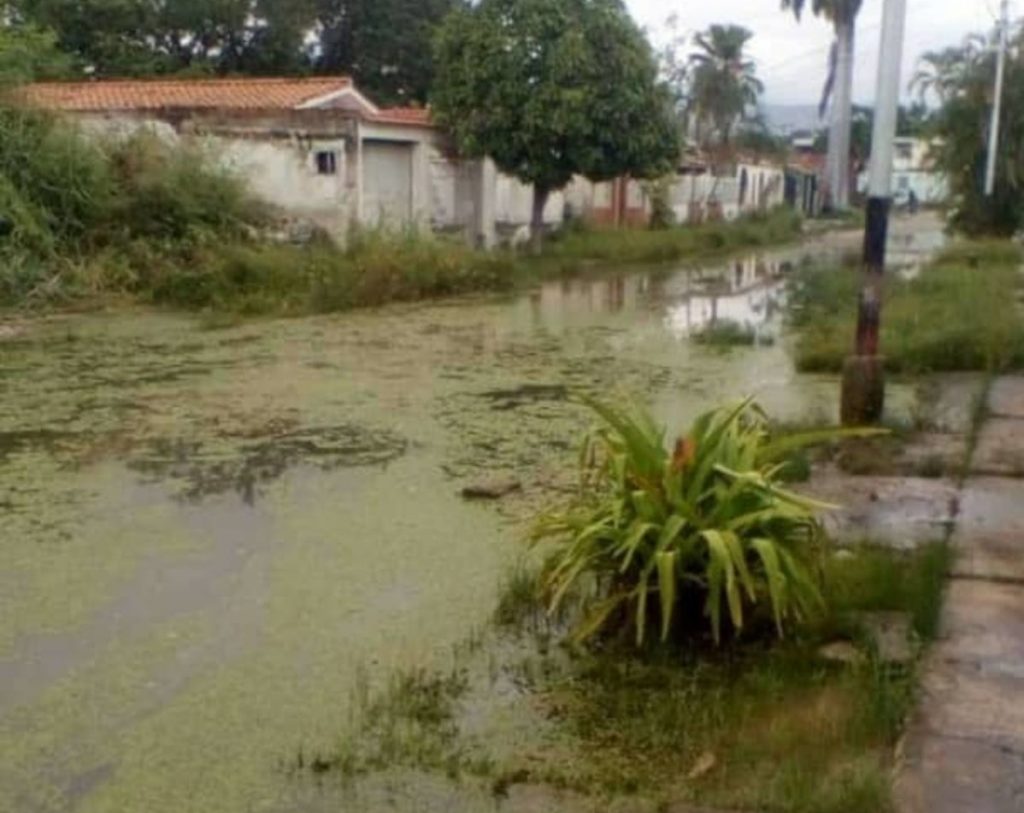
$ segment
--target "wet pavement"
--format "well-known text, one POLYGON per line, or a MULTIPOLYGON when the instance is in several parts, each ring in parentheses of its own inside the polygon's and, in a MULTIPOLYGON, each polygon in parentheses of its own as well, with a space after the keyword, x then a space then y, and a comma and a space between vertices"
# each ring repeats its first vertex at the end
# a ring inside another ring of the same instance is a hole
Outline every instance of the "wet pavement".
POLYGON ((1019 476, 1021 469, 995 467, 995 450, 1010 452, 1024 422, 1024 378, 1010 376, 997 379, 987 399, 991 418, 982 430, 980 444, 962 493, 961 510, 953 540, 957 557, 946 601, 940 638, 926 665, 922 704, 905 746, 906 763, 898 784, 901 813, 1022 813, 1024 807, 1024 654, 1024 481, 1015 477, 991 477, 994 469, 1019 476))
MULTIPOLYGON (((658 417, 678 427, 706 408, 750 394, 782 421, 829 421, 837 412, 838 386, 832 377, 796 374, 779 314, 788 270, 804 260, 828 261, 856 248, 860 237, 848 234, 704 268, 655 269, 552 282, 510 299, 487 297, 305 319, 262 321, 211 332, 195 318, 139 310, 22 320, 0 346, 0 510, 4 564, 0 577, 0 809, 19 813, 297 810, 287 766, 298 754, 330 749, 349 718, 352 693, 361 680, 376 681, 398 669, 439 665, 490 616, 500 581, 520 552, 524 518, 565 483, 589 417, 568 398, 573 391, 636 393, 652 402, 658 417), (725 350, 691 343, 690 335, 724 319, 742 322, 773 342, 725 350), (464 501, 459 492, 471 483, 512 476, 524 487, 499 508, 464 501)), ((907 382, 891 388, 892 417, 906 422, 917 408, 916 385, 907 382)))

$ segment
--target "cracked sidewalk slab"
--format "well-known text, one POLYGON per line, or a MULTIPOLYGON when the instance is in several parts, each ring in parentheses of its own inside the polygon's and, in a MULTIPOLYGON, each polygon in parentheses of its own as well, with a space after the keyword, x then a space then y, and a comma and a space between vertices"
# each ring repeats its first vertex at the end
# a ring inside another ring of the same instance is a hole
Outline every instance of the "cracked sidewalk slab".
POLYGON ((900 813, 1024 813, 1024 586, 955 578, 951 584, 943 619, 942 637, 928 659, 923 680, 923 699, 906 741, 904 767, 897 783, 896 792, 900 813))
POLYGON ((1024 477, 1024 419, 1013 417, 999 417, 988 420, 981 430, 971 466, 972 474, 986 476, 996 476, 1012 478, 1024 477))
POLYGON ((1024 481, 1001 478, 973 478, 965 485, 960 498, 960 512, 953 540, 957 555, 952 575, 964 578, 1024 583, 1024 481))
POLYGON ((869 477, 850 475, 831 469, 817 474, 804 489, 811 497, 840 507, 823 515, 822 520, 831 537, 841 544, 855 544, 866 541, 882 543, 898 549, 911 550, 923 544, 944 540, 953 524, 958 508, 958 491, 955 484, 947 480, 900 477, 869 477))
POLYGON ((994 417, 1024 419, 1024 376, 1003 376, 993 382, 988 399, 988 413, 994 417))

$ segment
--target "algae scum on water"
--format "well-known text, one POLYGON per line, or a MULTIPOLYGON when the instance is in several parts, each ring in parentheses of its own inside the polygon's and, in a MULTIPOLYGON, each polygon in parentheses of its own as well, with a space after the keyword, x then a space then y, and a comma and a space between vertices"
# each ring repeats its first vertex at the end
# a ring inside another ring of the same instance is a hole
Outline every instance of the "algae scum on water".
MULTIPOLYGON (((335 753, 363 684, 379 692, 395 674, 449 668, 452 650, 493 614, 500 582, 519 554, 524 518, 571 480, 575 440, 589 420, 569 396, 576 390, 637 392, 650 400, 659 418, 678 424, 708 407, 750 392, 783 420, 833 415, 837 403, 833 379, 796 376, 783 334, 771 345, 732 348, 693 344, 688 335, 715 319, 751 320, 761 330, 778 333, 779 318, 770 301, 782 295, 786 265, 801 261, 797 250, 705 272, 645 272, 552 282, 518 298, 480 299, 204 330, 194 318, 135 311, 54 317, 27 323, 25 332, 0 346, 0 503, 4 565, 0 581, 0 810, 223 813, 294 809, 297 779, 286 769, 298 756, 335 753), (523 490, 496 508, 462 500, 460 489, 481 480, 513 476, 523 490)), ((910 388, 895 387, 891 401, 898 411, 908 405, 910 388)), ((442 700, 453 685, 426 686, 442 700)))

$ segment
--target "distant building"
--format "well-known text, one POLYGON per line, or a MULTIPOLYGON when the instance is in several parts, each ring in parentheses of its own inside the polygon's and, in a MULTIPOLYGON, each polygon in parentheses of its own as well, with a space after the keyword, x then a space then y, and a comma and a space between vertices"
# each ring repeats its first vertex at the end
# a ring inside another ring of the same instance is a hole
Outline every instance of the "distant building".
POLYGON ((824 192, 826 187, 825 170, 826 157, 811 150, 801 151, 795 148, 786 167, 785 184, 785 202, 806 217, 815 217, 821 214, 824 203, 824 192))
MULTIPOLYGON (((942 142, 910 137, 897 137, 894 141, 892 190, 894 201, 899 205, 907 204, 912 191, 921 205, 939 205, 947 199, 949 192, 948 177, 937 168, 934 158, 935 148, 942 142)), ((866 170, 858 177, 858 189, 866 193, 868 174, 866 170)))

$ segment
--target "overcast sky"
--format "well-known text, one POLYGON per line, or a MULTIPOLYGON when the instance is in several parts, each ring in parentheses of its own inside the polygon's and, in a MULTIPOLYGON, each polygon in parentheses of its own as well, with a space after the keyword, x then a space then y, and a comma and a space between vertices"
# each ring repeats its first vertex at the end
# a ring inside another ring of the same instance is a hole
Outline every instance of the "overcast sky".
MULTIPOLYGON (((791 14, 780 12, 780 0, 625 0, 636 19, 647 28, 656 43, 663 39, 664 23, 671 14, 677 14, 681 30, 700 30, 714 23, 739 23, 755 32, 751 52, 766 87, 764 102, 771 104, 816 104, 819 98, 831 40, 831 29, 827 22, 808 16, 798 24, 791 14)), ((925 51, 957 43, 968 33, 991 28, 1000 0, 908 0, 906 55, 903 81, 906 86, 918 56, 925 51)), ((858 19, 855 98, 858 103, 870 103, 874 93, 882 0, 864 0, 864 7, 858 19)), ((1024 14, 1024 0, 1011 0, 1011 13, 1024 14)))

